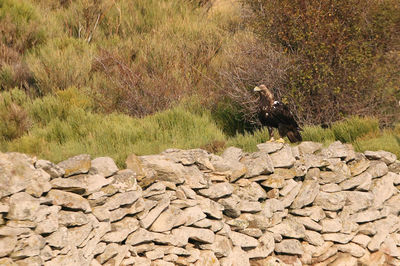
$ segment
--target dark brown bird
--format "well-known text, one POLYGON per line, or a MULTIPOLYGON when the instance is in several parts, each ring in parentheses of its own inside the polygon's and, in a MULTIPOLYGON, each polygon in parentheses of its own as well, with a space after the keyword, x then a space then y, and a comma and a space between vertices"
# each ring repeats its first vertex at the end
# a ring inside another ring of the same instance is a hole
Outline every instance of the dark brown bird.
POLYGON ((254 91, 259 93, 259 109, 258 113, 259 119, 262 125, 267 127, 269 134, 271 138, 270 142, 274 140, 272 134, 273 128, 277 128, 280 136, 281 136, 280 142, 283 142, 283 137, 287 136, 291 143, 296 142, 302 141, 302 138, 299 132, 302 130, 298 125, 293 116, 293 115, 285 104, 275 100, 273 95, 269 89, 265 85, 261 85, 254 88, 254 91))

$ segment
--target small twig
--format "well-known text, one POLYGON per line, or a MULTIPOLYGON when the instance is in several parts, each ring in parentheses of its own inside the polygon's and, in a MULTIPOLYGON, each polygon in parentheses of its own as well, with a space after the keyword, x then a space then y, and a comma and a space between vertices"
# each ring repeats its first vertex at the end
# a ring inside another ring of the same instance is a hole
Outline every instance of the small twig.
POLYGON ((95 31, 99 21, 101 14, 98 14, 95 24, 92 31, 91 32, 91 33, 88 38, 87 42, 90 43, 90 42, 95 31))

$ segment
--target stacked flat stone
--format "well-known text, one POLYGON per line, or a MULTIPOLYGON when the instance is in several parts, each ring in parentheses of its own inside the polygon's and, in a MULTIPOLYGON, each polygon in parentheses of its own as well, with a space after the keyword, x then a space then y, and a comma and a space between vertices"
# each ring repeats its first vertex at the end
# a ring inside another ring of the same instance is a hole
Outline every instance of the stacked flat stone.
POLYGON ((158 155, 138 156, 132 154, 126 160, 127 169, 119 170, 111 158, 103 157, 93 159, 88 155, 78 155, 57 164, 18 153, 0 153, 0 265, 270 265, 400 265, 400 192, 400 163, 394 154, 384 151, 355 152, 351 145, 336 142, 325 148, 320 143, 304 142, 297 146, 275 143, 258 144, 258 152, 248 153, 230 146, 220 157, 200 149, 186 150, 170 149, 158 155))

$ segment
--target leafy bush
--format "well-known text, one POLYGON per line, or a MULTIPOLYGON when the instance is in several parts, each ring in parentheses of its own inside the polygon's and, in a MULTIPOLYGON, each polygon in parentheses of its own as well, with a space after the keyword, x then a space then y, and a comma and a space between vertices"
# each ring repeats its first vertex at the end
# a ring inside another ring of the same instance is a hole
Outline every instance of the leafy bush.
POLYGON ((314 141, 324 143, 328 143, 337 140, 344 142, 353 143, 358 139, 365 136, 373 137, 379 134, 380 131, 379 126, 379 121, 374 118, 353 116, 346 119, 342 121, 338 121, 331 124, 329 128, 322 128, 319 126, 308 126, 304 127, 304 131, 302 133, 303 140, 314 141))
POLYGON ((126 115, 118 114, 103 115, 90 112, 91 104, 76 97, 77 88, 71 88, 65 91, 58 92, 56 96, 46 96, 40 99, 36 99, 30 104, 26 104, 27 112, 33 121, 33 125, 28 134, 13 140, 8 139, 0 141, 2 149, 10 151, 16 151, 34 154, 42 158, 46 158, 56 162, 71 156, 82 153, 89 153, 95 156, 112 156, 121 167, 128 154, 133 153, 140 154, 147 154, 158 153, 168 148, 196 148, 215 141, 224 141, 224 135, 212 120, 209 113, 205 112, 194 114, 179 106, 173 109, 138 119, 132 118, 126 115))
POLYGON ((23 59, 24 54, 39 45, 43 44, 46 39, 46 33, 42 24, 42 20, 36 7, 28 1, 12 0, 1 0, 0 3, 0 89, 5 89, 10 90, 16 86, 28 88, 32 84, 30 74, 26 65, 23 59))
POLYGON ((92 63, 92 51, 86 42, 80 40, 69 38, 64 38, 62 39, 54 39, 49 42, 27 58, 27 62, 35 80, 39 95, 44 95, 60 89, 65 89, 71 86, 81 87, 86 85, 88 81, 92 63))
POLYGON ((45 31, 41 24, 40 16, 38 10, 29 1, 13 0, 0 0, 0 30, 1 42, 5 45, 19 52, 24 52, 39 44, 43 43, 45 39, 45 31))
POLYGON ((20 137, 27 132, 31 124, 30 120, 26 111, 23 106, 28 100, 24 93, 16 89, 0 94, 0 121, 2 121, 0 124, 0 141, 9 141, 20 137))
POLYGON ((302 122, 315 124, 340 120, 348 115, 378 115, 382 119, 389 117, 394 121, 394 114, 398 114, 395 108, 394 81, 399 82, 400 78, 397 65, 389 57, 399 58, 398 49, 400 42, 398 31, 400 23, 400 6, 397 0, 337 0, 331 1, 313 0, 309 1, 299 0, 262 0, 258 1, 244 0, 254 13, 250 23, 261 38, 267 43, 271 41, 283 49, 285 54, 293 58, 296 68, 290 69, 285 83, 284 94, 295 100, 292 104, 293 108, 297 109, 302 122))

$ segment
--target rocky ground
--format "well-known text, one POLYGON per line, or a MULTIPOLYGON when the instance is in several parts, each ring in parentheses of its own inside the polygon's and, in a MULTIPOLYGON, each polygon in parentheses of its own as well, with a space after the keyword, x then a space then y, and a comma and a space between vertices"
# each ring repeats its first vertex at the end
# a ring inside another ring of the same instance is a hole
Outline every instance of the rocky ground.
POLYGON ((140 156, 131 155, 126 159, 127 169, 119 170, 111 158, 105 157, 91 159, 89 155, 79 155, 57 164, 16 153, 0 153, 0 265, 272 265, 400 265, 400 193, 396 186, 400 185, 400 164, 395 155, 385 151, 356 153, 350 145, 336 142, 324 149, 319 143, 304 142, 294 147, 277 143, 258 144, 259 152, 245 153, 237 148, 228 148, 220 157, 200 149, 190 150, 170 149, 158 155, 140 156))

